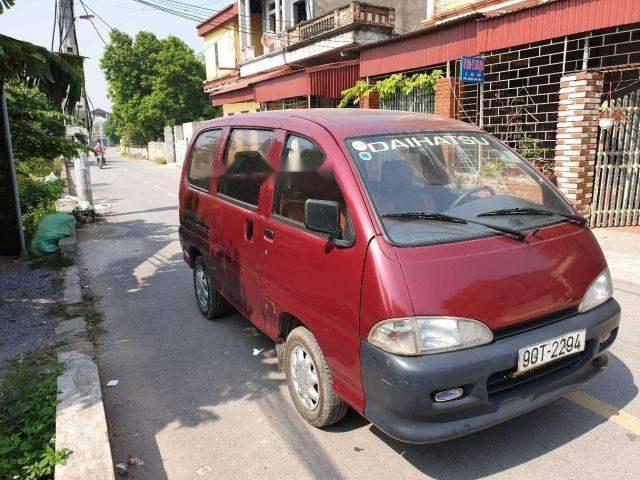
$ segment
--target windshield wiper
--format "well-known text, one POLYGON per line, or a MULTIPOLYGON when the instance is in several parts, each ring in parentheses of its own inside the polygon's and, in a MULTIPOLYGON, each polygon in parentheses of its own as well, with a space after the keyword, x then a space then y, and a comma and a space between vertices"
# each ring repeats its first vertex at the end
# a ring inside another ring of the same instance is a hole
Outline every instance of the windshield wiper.
POLYGON ((413 212, 406 212, 404 213, 394 213, 382 215, 383 217, 387 218, 400 218, 409 219, 430 220, 464 224, 468 223, 467 220, 439 213, 413 212))
POLYGON ((509 208, 486 212, 480 214, 477 216, 496 216, 519 215, 538 215, 551 216, 556 215, 578 223, 581 226, 585 225, 587 221, 584 217, 577 215, 541 209, 516 207, 517 208, 509 208))
POLYGON ((468 224, 468 223, 480 225, 500 232, 511 236, 521 241, 526 240, 526 235, 520 231, 505 227, 485 223, 440 213, 414 212, 406 212, 404 213, 396 213, 381 215, 386 218, 401 218, 406 219, 429 220, 463 224, 468 224))

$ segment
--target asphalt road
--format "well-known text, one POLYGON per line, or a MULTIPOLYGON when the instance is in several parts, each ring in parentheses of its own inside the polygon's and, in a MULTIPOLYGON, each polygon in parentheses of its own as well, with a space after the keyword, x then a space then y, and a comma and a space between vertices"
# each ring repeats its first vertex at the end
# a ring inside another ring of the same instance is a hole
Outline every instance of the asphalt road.
POLYGON ((97 350, 102 384, 117 378, 119 386, 103 388, 114 463, 125 462, 132 455, 145 463, 131 469, 128 479, 303 479, 307 478, 470 479, 487 477, 517 479, 593 479, 613 476, 617 479, 640 478, 640 399, 635 379, 640 375, 640 285, 616 281, 616 296, 623 307, 623 324, 618 341, 613 348, 610 369, 570 399, 562 399, 529 414, 465 438, 432 446, 411 446, 390 439, 353 411, 338 425, 322 431, 308 426, 299 416, 290 401, 283 374, 277 373, 274 345, 238 314, 211 323, 200 316, 195 303, 190 270, 182 260, 177 232, 177 168, 121 158, 110 152, 105 170, 92 169, 95 201, 112 203, 113 215, 80 231, 81 260, 86 283, 92 291, 102 297, 106 331, 97 350))

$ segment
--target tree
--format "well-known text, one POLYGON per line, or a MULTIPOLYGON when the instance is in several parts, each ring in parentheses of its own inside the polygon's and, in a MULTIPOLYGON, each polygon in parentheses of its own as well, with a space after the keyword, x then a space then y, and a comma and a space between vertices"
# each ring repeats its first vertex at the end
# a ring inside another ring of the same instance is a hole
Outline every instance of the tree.
POLYGON ((165 126, 214 117, 216 113, 202 87, 205 76, 205 67, 190 48, 178 38, 171 36, 166 39, 159 39, 151 32, 139 32, 134 40, 125 33, 114 29, 111 34, 110 41, 101 60, 101 66, 109 85, 109 94, 114 108, 107 124, 110 133, 121 138, 124 144, 142 144, 162 137, 165 126))
MULTIPOLYGON (((45 48, 0 34, 0 206, 0 255, 10 255, 25 254, 24 237, 21 221, 9 120, 5 95, 5 87, 8 82, 17 80, 29 86, 38 88, 54 105, 63 105, 70 113, 81 95, 82 81, 81 64, 77 58, 50 52, 45 48)), ((13 0, 0 0, 6 9, 13 4, 13 0)))
POLYGON ((46 169, 51 169, 53 165, 53 160, 61 156, 69 158, 75 157, 86 148, 83 144, 74 141, 66 137, 66 127, 65 123, 70 117, 62 112, 55 105, 51 103, 41 91, 34 87, 29 87, 20 83, 14 82, 6 85, 5 92, 7 99, 7 108, 14 149, 14 158, 18 174, 22 171, 26 174, 33 170, 31 164, 36 163, 46 169))

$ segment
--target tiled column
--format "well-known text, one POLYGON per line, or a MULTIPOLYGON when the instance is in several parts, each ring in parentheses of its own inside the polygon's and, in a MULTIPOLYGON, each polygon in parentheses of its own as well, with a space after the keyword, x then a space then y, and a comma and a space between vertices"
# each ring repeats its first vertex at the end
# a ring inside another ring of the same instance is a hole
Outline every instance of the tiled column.
POLYGON ((564 76, 561 80, 554 169, 559 188, 576 207, 581 214, 588 214, 592 198, 594 170, 598 136, 598 111, 601 101, 603 86, 603 77, 601 73, 595 72, 581 72, 564 76))
POLYGON ((459 117, 462 90, 463 86, 459 79, 455 77, 438 78, 435 89, 435 109, 434 113, 437 115, 458 119, 459 117))

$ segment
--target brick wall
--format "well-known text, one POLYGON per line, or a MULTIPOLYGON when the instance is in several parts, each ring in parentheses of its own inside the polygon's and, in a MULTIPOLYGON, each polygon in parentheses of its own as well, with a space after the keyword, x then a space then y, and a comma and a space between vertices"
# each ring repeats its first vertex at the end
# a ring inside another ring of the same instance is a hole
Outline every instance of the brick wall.
POLYGON ((587 214, 592 197, 594 168, 597 144, 598 130, 598 111, 601 100, 603 85, 603 74, 596 72, 581 72, 562 77, 560 84, 557 137, 555 152, 555 165, 554 169, 559 187, 581 213, 587 214))
POLYGON ((457 119, 459 118, 461 99, 463 89, 462 84, 458 78, 454 77, 444 77, 437 80, 435 91, 435 107, 434 111, 435 115, 444 116, 457 119))
MULTIPOLYGON (((553 160, 555 154, 557 114, 559 101, 560 80, 563 74, 574 73, 581 70, 585 43, 585 34, 567 36, 565 57, 565 38, 561 37, 484 54, 486 58, 483 113, 484 129, 493 134, 513 148, 519 149, 522 137, 526 136, 535 139, 538 147, 542 149, 547 160, 553 160)), ((606 70, 640 63, 640 23, 591 32, 589 39, 588 70, 602 69, 606 70)), ((461 120, 479 124, 479 94, 477 85, 465 85, 462 100, 461 120)), ((637 70, 605 76, 604 92, 638 81, 637 70)))
POLYGON ((360 108, 367 109, 380 109, 380 102, 379 93, 376 91, 372 91, 367 95, 363 95, 360 100, 359 104, 360 108))

